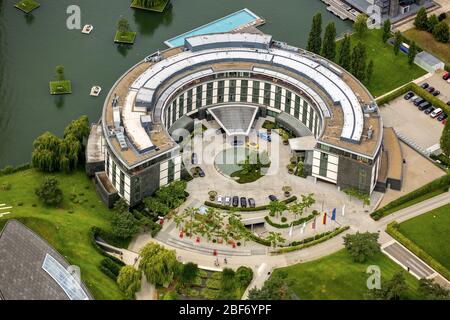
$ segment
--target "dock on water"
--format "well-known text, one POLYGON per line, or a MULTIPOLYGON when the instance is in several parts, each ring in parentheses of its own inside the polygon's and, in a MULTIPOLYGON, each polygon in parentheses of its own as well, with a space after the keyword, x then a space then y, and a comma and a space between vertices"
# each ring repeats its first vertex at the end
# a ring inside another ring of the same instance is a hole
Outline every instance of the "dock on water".
POLYGON ((327 10, 331 12, 335 15, 339 17, 340 19, 345 20, 350 19, 351 21, 355 21, 357 16, 361 13, 351 6, 339 0, 323 0, 321 1, 328 5, 327 10))

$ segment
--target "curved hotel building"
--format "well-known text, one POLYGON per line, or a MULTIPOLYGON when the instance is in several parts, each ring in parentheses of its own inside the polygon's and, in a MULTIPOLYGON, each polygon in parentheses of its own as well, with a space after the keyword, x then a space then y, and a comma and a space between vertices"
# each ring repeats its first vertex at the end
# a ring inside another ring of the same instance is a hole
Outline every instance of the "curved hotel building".
POLYGON ((319 56, 274 40, 270 35, 246 33, 222 33, 185 38, 185 45, 154 53, 128 70, 112 87, 104 104, 101 124, 94 126, 88 144, 88 173, 95 174, 97 189, 105 202, 110 204, 120 196, 133 206, 162 186, 180 178, 182 165, 177 129, 193 130, 194 119, 216 120, 228 134, 233 134, 225 124, 226 120, 246 118, 248 123, 260 117, 271 119, 297 137, 293 152, 303 152, 309 173, 315 178, 335 184, 341 188, 351 188, 370 193, 378 186, 380 172, 387 170, 382 160, 383 125, 374 99, 363 85, 345 70, 319 56), (300 136, 314 139, 313 147, 302 147, 300 136))

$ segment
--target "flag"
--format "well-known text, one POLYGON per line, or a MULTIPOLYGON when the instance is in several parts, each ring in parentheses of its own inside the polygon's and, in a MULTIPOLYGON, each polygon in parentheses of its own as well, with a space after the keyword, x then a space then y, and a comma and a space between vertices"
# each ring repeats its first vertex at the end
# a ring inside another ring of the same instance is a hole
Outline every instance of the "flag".
POLYGON ((327 215, 325 211, 324 213, 322 223, 324 225, 326 225, 326 219, 327 215))
POLYGON ((312 225, 312 229, 315 229, 316 227, 316 218, 314 218, 312 225))
POLYGON ((300 233, 303 234, 305 230, 306 226, 306 222, 304 222, 301 228, 300 233))
POLYGON ((331 220, 333 221, 336 220, 336 208, 334 208, 332 212, 331 220))
POLYGON ((291 239, 293 232, 293 224, 292 222, 289 232, 289 236, 291 239))
POLYGON ((345 214, 345 203, 342 208, 342 216, 346 215, 345 214))

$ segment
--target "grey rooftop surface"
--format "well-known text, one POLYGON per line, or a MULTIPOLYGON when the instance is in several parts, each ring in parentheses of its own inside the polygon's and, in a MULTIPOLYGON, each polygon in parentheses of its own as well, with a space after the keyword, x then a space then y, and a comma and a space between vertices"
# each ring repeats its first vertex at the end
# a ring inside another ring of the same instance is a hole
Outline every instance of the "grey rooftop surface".
MULTIPOLYGON (((9 220, 0 234, 0 299, 9 300, 68 300, 69 298, 65 292, 51 276, 42 268, 46 255, 53 257, 63 268, 67 269, 69 263, 55 250, 44 240, 17 220, 9 220)), ((81 288, 90 300, 93 299, 86 287, 81 282, 81 288)))

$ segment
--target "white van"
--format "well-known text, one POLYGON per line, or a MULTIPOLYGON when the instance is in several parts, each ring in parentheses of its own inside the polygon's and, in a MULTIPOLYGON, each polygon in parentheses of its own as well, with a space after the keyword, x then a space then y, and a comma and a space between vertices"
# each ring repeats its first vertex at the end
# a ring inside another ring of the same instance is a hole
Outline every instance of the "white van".
POLYGON ((440 115, 443 111, 441 108, 438 108, 434 110, 430 115, 431 118, 435 118, 440 115))

